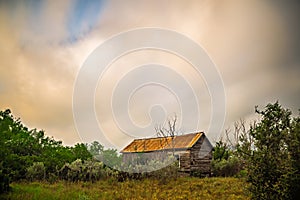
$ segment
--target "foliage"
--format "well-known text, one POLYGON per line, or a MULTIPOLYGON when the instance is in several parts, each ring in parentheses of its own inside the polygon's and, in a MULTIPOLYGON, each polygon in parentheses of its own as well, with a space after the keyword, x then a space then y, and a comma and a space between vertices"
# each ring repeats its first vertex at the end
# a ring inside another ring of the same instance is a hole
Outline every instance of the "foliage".
POLYGON ((40 180, 38 181, 40 181, 45 179, 46 177, 46 170, 43 162, 34 162, 33 165, 27 168, 26 176, 27 180, 34 181, 40 180))
POLYGON ((217 141, 213 151, 213 159, 216 160, 220 160, 218 161, 225 159, 223 160, 228 160, 230 152, 229 148, 228 148, 227 144, 221 141, 218 142, 217 141))
POLYGON ((10 182, 9 177, 6 172, 6 169, 3 168, 2 163, 1 161, 0 166, 0 194, 6 192, 8 192, 10 188, 9 185, 10 182))
POLYGON ((79 158, 83 160, 86 160, 92 158, 92 156, 90 152, 88 150, 86 145, 82 143, 78 143, 74 146, 76 147, 71 148, 71 150, 73 153, 75 158, 79 158))
POLYGON ((108 165, 109 163, 109 167, 113 167, 114 168, 121 165, 122 161, 122 156, 120 155, 118 155, 118 153, 116 149, 106 149, 101 152, 102 158, 104 163, 108 165))
POLYGON ((13 192, 3 195, 3 198, 10 199, 92 199, 155 199, 206 199, 210 200, 217 199, 233 199, 250 199, 249 194, 245 193, 244 189, 247 184, 244 180, 235 178, 196 178, 186 177, 184 178, 180 178, 163 183, 156 179, 131 180, 127 180, 123 182, 118 182, 114 180, 110 179, 98 181, 94 183, 88 182, 67 183, 63 182, 58 182, 54 184, 43 183, 39 182, 27 183, 12 183, 13 192))
POLYGON ((103 150, 104 150, 104 146, 99 143, 98 141, 95 141, 91 143, 88 148, 90 153, 93 155, 91 156, 95 156, 100 155, 103 150))
POLYGON ((225 177, 234 176, 238 174, 240 172, 241 168, 241 163, 237 156, 231 156, 227 159, 217 160, 213 160, 212 163, 212 172, 214 176, 221 176, 225 177))
POLYGON ((95 159, 102 162, 112 168, 116 168, 121 165, 122 161, 122 155, 119 155, 116 149, 110 149, 112 148, 105 149, 103 145, 102 145, 97 141, 95 141, 88 145, 88 149, 90 153, 93 157, 95 159))
POLYGON ((83 181, 91 181, 93 182, 99 180, 106 179, 109 177, 114 177, 116 172, 107 167, 101 162, 100 162, 93 160, 88 160, 84 161, 80 159, 78 159, 74 161, 71 164, 67 163, 59 170, 59 176, 60 178, 65 180, 74 182, 83 181))
POLYGON ((66 163, 70 163, 78 159, 86 160, 92 158, 92 156, 87 149, 86 144, 77 144, 73 147, 63 146, 61 141, 57 141, 45 135, 44 131, 38 131, 35 129, 30 130, 21 123, 20 119, 14 117, 9 109, 0 112, 0 162, 0 193, 7 191, 9 187, 9 182, 28 178, 29 180, 37 179, 52 178, 56 175, 58 170, 66 163))
POLYGON ((253 139, 254 143, 254 147, 244 146, 249 144, 243 140, 241 147, 246 164, 248 173, 248 181, 251 183, 250 188, 254 199, 296 199, 296 194, 299 189, 300 175, 299 177, 300 133, 300 123, 299 116, 295 118, 291 118, 291 112, 287 109, 281 107, 277 101, 276 103, 267 105, 264 111, 256 110, 256 112, 261 115, 262 119, 259 123, 252 125, 249 131, 253 139))
MULTIPOLYGON (((54 186, 44 185, 40 187, 34 183, 30 184, 27 191, 21 188, 28 188, 21 184, 12 183, 16 192, 9 195, 13 198, 23 198, 17 193, 27 193, 29 197, 38 199, 43 197, 41 191, 50 192, 51 188, 60 187, 60 191, 64 191, 64 187, 61 182, 54 183, 60 179, 84 185, 80 188, 93 187, 87 183, 80 182, 85 181, 97 182, 98 189, 92 189, 92 191, 106 190, 106 194, 94 194, 87 190, 78 190, 74 195, 71 191, 78 185, 69 183, 71 188, 68 198, 81 198, 86 199, 90 197, 94 198, 145 199, 170 199, 178 196, 184 198, 199 198, 189 191, 201 191, 201 196, 206 199, 215 199, 216 197, 213 193, 223 194, 232 189, 213 181, 222 180, 237 180, 235 179, 197 179, 201 181, 196 183, 189 181, 194 179, 186 179, 178 178, 178 163, 171 157, 162 161, 149 161, 145 163, 138 161, 133 165, 122 163, 122 158, 115 149, 105 149, 99 142, 95 141, 89 145, 80 143, 71 147, 63 146, 62 142, 46 136, 44 131, 30 130, 22 124, 20 120, 13 117, 10 110, 0 111, 0 193, 8 192, 10 183, 25 179, 32 181, 37 180, 47 180, 53 182, 54 186), (214 185, 214 190, 219 187, 221 191, 213 191, 208 188, 212 185, 205 186, 203 182, 214 185), (120 171, 113 170, 109 167, 119 166, 120 171), (134 197, 133 192, 139 194, 134 197)), ((242 122, 240 127, 236 123, 234 139, 239 138, 239 141, 231 142, 232 146, 225 142, 219 141, 214 148, 212 166, 213 174, 217 176, 247 176, 252 197, 256 199, 295 199, 298 191, 300 191, 300 116, 292 118, 289 110, 282 108, 277 101, 274 105, 269 103, 263 111, 255 110, 262 118, 259 123, 253 123, 248 132, 242 122)), ((248 198, 232 191, 233 196, 228 194, 232 198, 248 198)), ((174 127, 170 122, 169 127, 174 127)), ((235 184, 235 181, 227 184, 235 184)))
POLYGON ((220 140, 218 143, 217 141, 213 151, 212 170, 213 175, 216 176, 224 176, 222 177, 234 176, 238 174, 242 168, 242 164, 241 161, 235 153, 235 151, 231 150, 230 149, 228 145, 224 142, 220 140))

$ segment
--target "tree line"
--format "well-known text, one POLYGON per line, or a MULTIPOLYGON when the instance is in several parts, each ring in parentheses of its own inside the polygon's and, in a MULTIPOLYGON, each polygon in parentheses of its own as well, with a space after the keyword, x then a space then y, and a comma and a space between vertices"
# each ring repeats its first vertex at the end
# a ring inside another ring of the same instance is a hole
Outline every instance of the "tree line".
MULTIPOLYGON (((276 101, 275 103, 266 105, 262 111, 256 107, 255 112, 260 116, 260 120, 250 124, 250 128, 246 128, 245 122, 241 120, 235 123, 232 130, 227 129, 224 136, 217 141, 213 149, 212 176, 234 176, 244 178, 249 184, 249 189, 253 199, 296 199, 300 186, 300 115, 293 116, 290 110, 284 108, 276 101)), ((122 158, 115 149, 106 149, 97 141, 90 144, 79 143, 71 147, 63 145, 61 141, 57 141, 45 135, 44 131, 30 130, 11 114, 11 110, 0 111, 0 192, 8 191, 10 182, 26 179, 30 181, 37 180, 45 180, 52 182, 57 180, 76 181, 95 181, 107 178, 114 178, 119 181, 123 181, 128 178, 139 179, 153 177, 159 178, 162 182, 168 179, 177 177, 178 166, 175 164, 154 172, 141 174, 117 171, 102 163, 109 163, 117 165, 122 163, 122 158)), ((169 127, 175 127, 172 123, 169 127)))
POLYGON ((89 177, 96 176, 91 172, 98 171, 95 169, 104 169, 108 171, 107 167, 101 164, 94 164, 98 161, 92 158, 96 155, 101 155, 103 159, 109 160, 112 163, 117 162, 121 159, 116 150, 112 149, 106 149, 98 142, 94 142, 90 144, 78 143, 73 146, 64 146, 61 141, 56 141, 54 138, 46 136, 43 130, 30 129, 23 125, 20 119, 14 117, 9 109, 0 112, 0 192, 4 192, 9 190, 9 185, 11 182, 25 179, 30 180, 55 180, 60 177, 73 180, 75 175, 70 173, 70 171, 79 173, 89 177), (68 174, 63 174, 63 169, 69 169, 68 174), (87 165, 93 165, 92 168, 87 165))

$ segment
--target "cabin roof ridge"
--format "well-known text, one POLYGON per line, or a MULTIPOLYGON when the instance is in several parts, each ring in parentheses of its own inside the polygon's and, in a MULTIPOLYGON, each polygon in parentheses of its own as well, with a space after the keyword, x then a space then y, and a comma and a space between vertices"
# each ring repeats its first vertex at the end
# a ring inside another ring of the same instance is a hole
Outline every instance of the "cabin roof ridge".
POLYGON ((144 152, 156 151, 165 149, 187 149, 192 147, 205 133, 202 131, 198 131, 196 132, 179 135, 174 135, 174 137, 170 136, 164 137, 142 138, 135 139, 124 148, 121 152, 123 153, 144 152), (174 141, 174 143, 172 142, 170 141, 174 141))

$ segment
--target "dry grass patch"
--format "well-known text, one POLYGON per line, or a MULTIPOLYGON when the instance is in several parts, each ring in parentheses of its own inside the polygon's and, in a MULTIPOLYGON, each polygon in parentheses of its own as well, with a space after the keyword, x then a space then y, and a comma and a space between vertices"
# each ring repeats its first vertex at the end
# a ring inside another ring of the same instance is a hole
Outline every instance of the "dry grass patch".
POLYGON ((246 184, 243 179, 231 178, 196 178, 187 177, 174 180, 161 182, 161 181, 153 179, 137 180, 130 180, 122 182, 118 182, 112 179, 105 180, 94 183, 88 182, 68 183, 70 182, 60 182, 52 184, 36 182, 32 183, 13 183, 12 185, 13 189, 11 193, 1 196, 5 199, 50 199, 81 199, 85 200, 92 199, 168 199, 216 199, 220 200, 225 199, 251 199, 244 190, 246 184))

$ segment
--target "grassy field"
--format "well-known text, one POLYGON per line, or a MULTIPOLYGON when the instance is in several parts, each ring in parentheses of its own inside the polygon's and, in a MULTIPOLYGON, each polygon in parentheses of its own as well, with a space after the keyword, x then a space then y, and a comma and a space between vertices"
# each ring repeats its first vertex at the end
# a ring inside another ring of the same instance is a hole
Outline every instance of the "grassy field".
POLYGON ((12 192, 1 196, 1 199, 23 199, 21 200, 32 199, 80 199, 84 200, 93 199, 172 199, 216 199, 220 200, 225 199, 249 199, 245 191, 246 182, 241 179, 233 178, 202 178, 204 179, 186 177, 166 182, 167 181, 162 182, 157 180, 149 179, 139 181, 137 180, 131 180, 123 182, 119 182, 112 180, 99 181, 95 183, 87 182, 72 183, 64 182, 60 182, 53 184, 37 182, 29 183, 12 183, 12 192))

